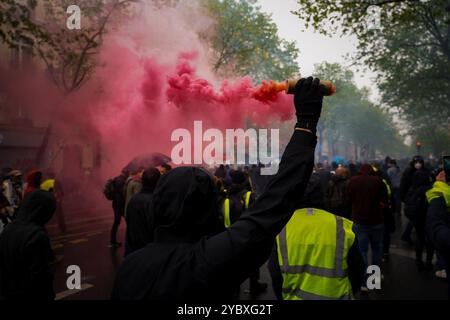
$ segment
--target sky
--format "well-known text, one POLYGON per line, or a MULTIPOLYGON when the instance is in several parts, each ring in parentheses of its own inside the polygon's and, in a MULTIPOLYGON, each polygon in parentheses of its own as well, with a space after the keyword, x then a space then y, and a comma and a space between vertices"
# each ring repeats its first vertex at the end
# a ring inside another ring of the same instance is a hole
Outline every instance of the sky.
POLYGON ((371 100, 376 101, 379 99, 379 94, 376 86, 373 80, 375 73, 371 72, 358 72, 356 67, 351 67, 352 61, 345 58, 345 54, 351 54, 356 52, 356 47, 357 41, 356 37, 341 37, 338 35, 331 37, 324 36, 311 30, 306 30, 302 21, 296 16, 291 13, 299 8, 296 0, 257 0, 263 11, 271 14, 273 21, 277 24, 279 31, 279 36, 287 40, 296 42, 297 46, 300 50, 300 55, 298 61, 302 76, 308 76, 312 74, 314 69, 314 65, 326 61, 332 63, 337 62, 348 67, 355 72, 355 81, 359 87, 368 86, 371 90, 371 100))

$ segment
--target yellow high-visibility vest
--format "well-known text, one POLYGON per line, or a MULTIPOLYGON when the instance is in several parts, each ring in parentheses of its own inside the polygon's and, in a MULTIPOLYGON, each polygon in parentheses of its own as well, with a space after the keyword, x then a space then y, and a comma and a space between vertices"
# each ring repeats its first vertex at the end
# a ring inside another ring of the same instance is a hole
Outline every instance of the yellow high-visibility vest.
POLYGON ((228 198, 226 198, 224 202, 224 224, 226 228, 230 227, 231 223, 230 216, 230 199, 228 198))
POLYGON ((427 191, 426 195, 428 202, 430 202, 434 199, 441 197, 443 197, 446 203, 446 205, 449 211, 450 211, 450 185, 444 182, 438 181, 436 181, 433 186, 433 188, 427 191))
MULTIPOLYGON (((227 197, 224 202, 224 206, 223 210, 224 214, 224 224, 226 228, 230 227, 231 223, 230 214, 230 199, 227 197)), ((245 196, 244 205, 246 210, 247 209, 248 209, 250 204, 251 192, 252 191, 248 191, 245 196)))
POLYGON ((44 181, 40 186, 41 189, 47 191, 54 191, 55 185, 55 179, 48 179, 44 181))
POLYGON ((332 214, 323 210, 309 208, 297 210, 283 230, 277 237, 278 260, 283 279, 282 292, 283 300, 348 300, 353 299, 351 284, 348 278, 348 270, 347 259, 348 253, 355 240, 355 235, 352 229, 353 223, 349 220, 332 214))

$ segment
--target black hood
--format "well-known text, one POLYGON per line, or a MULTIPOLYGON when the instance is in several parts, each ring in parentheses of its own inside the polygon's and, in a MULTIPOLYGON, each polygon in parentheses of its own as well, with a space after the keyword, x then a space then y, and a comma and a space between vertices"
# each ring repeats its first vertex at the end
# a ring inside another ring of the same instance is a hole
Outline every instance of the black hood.
POLYGON ((51 219, 55 211, 56 207, 56 202, 54 197, 52 193, 42 190, 34 190, 25 197, 19 209, 16 220, 24 222, 31 222, 43 226, 51 219))
POLYGON ((162 176, 153 194, 153 206, 155 214, 155 242, 169 242, 173 243, 192 242, 197 242, 200 238, 217 233, 220 223, 218 211, 218 193, 215 187, 212 177, 205 171, 199 168, 187 167, 181 167, 173 170, 162 176))

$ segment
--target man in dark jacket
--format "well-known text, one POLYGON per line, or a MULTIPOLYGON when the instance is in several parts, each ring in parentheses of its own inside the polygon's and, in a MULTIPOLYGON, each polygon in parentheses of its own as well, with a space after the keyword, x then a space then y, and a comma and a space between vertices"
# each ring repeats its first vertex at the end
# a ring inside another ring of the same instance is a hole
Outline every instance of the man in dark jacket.
MULTIPOLYGON (((358 240, 358 244, 367 268, 368 264, 368 249, 370 244, 372 251, 372 261, 373 265, 381 266, 383 252, 382 241, 383 243, 384 221, 383 210, 388 204, 388 195, 386 186, 380 177, 375 176, 373 169, 369 164, 363 164, 360 169, 360 175, 351 178, 348 188, 349 197, 352 207, 352 219, 354 222, 354 231, 358 240)), ((366 291, 365 283, 363 283, 361 290, 366 291)))
POLYGON ((416 263, 419 271, 426 270, 432 270, 433 268, 432 262, 434 253, 434 247, 427 237, 425 229, 428 206, 426 197, 426 193, 432 186, 430 177, 427 171, 423 170, 416 170, 412 177, 412 184, 405 198, 405 215, 413 225, 416 231, 416 241, 415 245, 416 255, 416 263), (422 255, 425 248, 426 250, 426 262, 424 265, 422 255))
POLYGON ((142 174, 142 188, 140 192, 132 197, 128 205, 127 210, 126 222, 127 226, 125 248, 125 256, 135 251, 144 247, 153 240, 154 219, 151 207, 153 192, 161 175, 159 170, 155 168, 149 168, 142 174))
POLYGON ((33 190, 25 198, 19 210, 16 220, 8 225, 0 237, 0 297, 9 300, 53 300, 55 296, 53 288, 53 276, 49 268, 49 264, 53 259, 53 255, 48 236, 44 226, 50 220, 54 213, 56 208, 56 202, 53 195, 47 191, 39 190, 33 190))
POLYGON ((146 299, 175 301, 180 300, 219 300, 230 299, 235 288, 268 259, 276 236, 289 220, 299 203, 312 172, 316 142, 316 127, 321 111, 323 97, 318 79, 307 78, 298 82, 294 99, 298 120, 295 131, 282 157, 278 173, 270 180, 265 191, 255 202, 252 207, 229 228, 217 234, 217 230, 221 227, 217 207, 216 190, 211 176, 202 169, 189 167, 175 169, 162 177, 154 193, 153 204, 156 226, 154 242, 127 257, 118 271, 112 294, 112 299, 146 299))

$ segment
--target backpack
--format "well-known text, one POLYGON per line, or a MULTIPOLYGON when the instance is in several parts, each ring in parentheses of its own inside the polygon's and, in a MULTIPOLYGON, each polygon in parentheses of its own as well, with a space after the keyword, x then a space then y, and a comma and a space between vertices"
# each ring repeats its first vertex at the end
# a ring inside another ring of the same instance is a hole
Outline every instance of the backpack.
POLYGON ((110 179, 108 179, 104 187, 103 192, 106 198, 107 199, 111 201, 114 199, 115 193, 115 186, 114 179, 112 178, 110 179))

